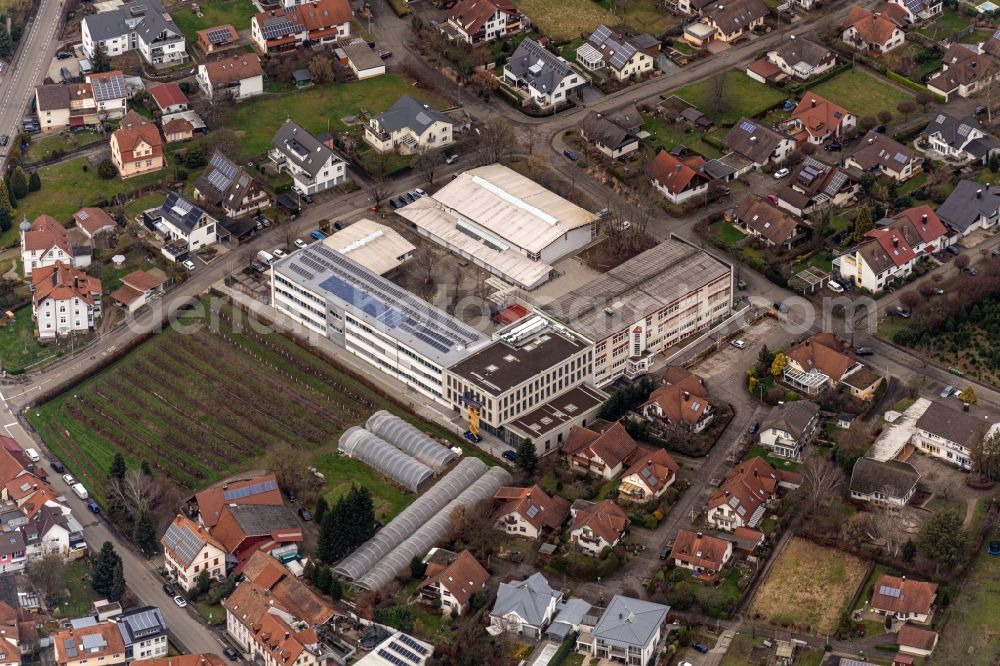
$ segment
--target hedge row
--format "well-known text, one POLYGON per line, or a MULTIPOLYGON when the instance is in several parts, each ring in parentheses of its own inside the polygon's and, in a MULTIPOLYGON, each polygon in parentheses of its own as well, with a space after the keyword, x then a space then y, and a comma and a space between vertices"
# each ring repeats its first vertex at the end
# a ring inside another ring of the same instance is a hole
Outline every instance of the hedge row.
POLYGON ((408 5, 405 0, 388 0, 390 6, 393 10, 397 17, 402 18, 408 15, 412 14, 412 10, 408 5))
POLYGON ((889 70, 885 73, 889 79, 918 92, 928 92, 940 103, 946 103, 945 97, 939 94, 933 92, 921 84, 912 80, 893 71, 889 70))
POLYGON ((799 94, 806 90, 829 80, 852 68, 852 63, 842 62, 829 71, 815 78, 811 78, 807 81, 800 83, 791 84, 787 85, 785 90, 793 94, 799 94))

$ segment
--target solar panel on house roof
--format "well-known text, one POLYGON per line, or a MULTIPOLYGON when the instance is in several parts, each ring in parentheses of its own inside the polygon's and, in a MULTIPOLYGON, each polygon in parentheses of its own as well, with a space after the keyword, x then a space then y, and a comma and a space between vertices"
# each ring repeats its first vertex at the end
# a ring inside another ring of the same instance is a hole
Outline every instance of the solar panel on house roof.
POLYGON ((395 640, 389 643, 388 648, 396 652, 406 659, 414 664, 420 664, 420 657, 416 654, 402 645, 395 640))
POLYGON ((899 598, 901 592, 899 588, 882 585, 879 589, 880 594, 884 596, 895 598, 899 598))
POLYGON ((968 125, 963 123, 958 127, 957 132, 960 136, 967 136, 972 128, 968 125))
POLYGON ((894 160, 901 164, 903 164, 907 162, 907 157, 901 153, 897 152, 894 157, 894 160))
POLYGON ((111 99, 121 99, 126 97, 124 77, 116 76, 109 79, 96 81, 91 84, 97 101, 103 101, 111 99))
POLYGON ((186 527, 181 527, 175 524, 171 524, 163 538, 164 544, 175 552, 182 561, 189 562, 193 561, 202 548, 203 544, 199 537, 186 527))
POLYGON ((297 29, 296 25, 290 22, 283 17, 269 17, 264 23, 261 29, 265 39, 276 39, 294 33, 297 29))
POLYGON ((227 501, 238 499, 270 491, 277 489, 277 481, 273 479, 260 482, 239 488, 224 491, 224 499, 227 501))
POLYGON ((220 29, 218 30, 210 30, 206 36, 210 44, 220 44, 229 41, 231 37, 229 29, 220 29))
POLYGON ((593 36, 594 40, 598 42, 602 42, 608 39, 611 34, 611 30, 607 26, 601 25, 595 30, 593 36))
POLYGON ((742 121, 739 128, 746 132, 751 133, 755 132, 757 128, 754 124, 748 121, 742 121))
POLYGON ((401 634, 396 638, 415 650, 421 655, 427 655, 429 652, 428 648, 418 642, 407 634, 401 634))
POLYGON ((530 519, 534 518, 539 512, 539 508, 535 505, 531 505, 527 511, 527 517, 530 519))
POLYGON ((77 652, 76 645, 74 639, 70 638, 64 640, 64 650, 67 657, 77 657, 77 652))
POLYGON ((396 666, 412 666, 397 656, 389 652, 385 648, 380 648, 377 654, 388 661, 396 666))
POLYGON ((103 649, 107 644, 102 634, 96 633, 98 634, 87 634, 82 637, 83 648, 87 651, 103 649))

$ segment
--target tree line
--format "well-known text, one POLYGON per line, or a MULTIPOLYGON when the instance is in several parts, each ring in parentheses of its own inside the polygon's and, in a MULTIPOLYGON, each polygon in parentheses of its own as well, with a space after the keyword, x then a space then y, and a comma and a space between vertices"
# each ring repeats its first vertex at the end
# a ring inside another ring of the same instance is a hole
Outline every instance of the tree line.
POLYGON ((321 562, 329 564, 344 557, 352 550, 372 537, 375 532, 375 519, 373 499, 370 491, 364 486, 352 485, 351 489, 331 506, 322 496, 317 502, 314 517, 320 526, 316 550, 316 555, 321 562))

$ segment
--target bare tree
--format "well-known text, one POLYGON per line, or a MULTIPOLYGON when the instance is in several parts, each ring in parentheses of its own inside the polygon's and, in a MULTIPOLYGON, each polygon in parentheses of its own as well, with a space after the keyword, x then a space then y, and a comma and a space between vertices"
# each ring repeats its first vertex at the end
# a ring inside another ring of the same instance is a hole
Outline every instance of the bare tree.
POLYGON ((710 98, 709 103, 716 114, 722 113, 725 109, 727 100, 725 92, 726 88, 726 71, 722 71, 716 75, 711 79, 710 98))
POLYGON ((418 171, 421 175, 429 184, 433 185, 437 171, 444 162, 443 154, 437 149, 432 151, 424 151, 413 159, 411 166, 418 171))
POLYGON ((153 478, 143 473, 141 469, 134 468, 127 471, 122 479, 112 479, 109 484, 109 494, 135 518, 145 512, 153 514, 152 509, 162 495, 162 486, 153 478))
POLYGON ((1000 428, 987 434, 981 434, 975 439, 971 451, 971 456, 974 468, 984 479, 995 479, 1000 478, 1000 428))
POLYGON ((484 560, 495 551, 501 542, 502 534, 496 527, 491 500, 485 500, 473 506, 456 508, 452 513, 453 539, 460 542, 465 546, 480 560, 484 560))
POLYGON ((814 509, 828 506, 839 493, 844 481, 844 473, 841 468, 819 457, 809 457, 802 468, 802 481, 801 490, 804 497, 804 515, 811 513, 814 509))
POLYGON ((326 55, 318 54, 311 59, 308 68, 310 75, 315 83, 321 84, 331 82, 334 78, 334 74, 332 62, 326 55))
POLYGON ((57 553, 48 553, 39 558, 32 561, 28 564, 27 573, 29 579, 37 591, 49 596, 53 596, 61 590, 63 583, 62 579, 64 564, 61 554, 57 553))
POLYGON ((413 274, 417 281, 417 291, 422 294, 429 295, 433 292, 435 281, 435 275, 438 268, 434 253, 426 247, 419 247, 414 253, 409 263, 412 266, 413 274))
POLYGON ((513 129, 507 120, 503 118, 496 118, 487 123, 479 130, 478 147, 478 153, 483 164, 501 163, 508 159, 511 155, 516 139, 513 129))
POLYGON ((377 153, 374 158, 365 187, 366 192, 367 192, 374 207, 376 208, 390 195, 392 184, 387 176, 389 153, 377 153))
MULTIPOLYGON (((892 557, 897 557, 904 541, 904 534, 900 526, 900 509, 888 502, 880 502, 875 505, 870 524, 870 535, 873 542, 882 542, 888 554, 892 557)), ((881 494, 885 497, 891 497, 895 495, 895 489, 889 486, 884 486, 881 490, 881 494)))

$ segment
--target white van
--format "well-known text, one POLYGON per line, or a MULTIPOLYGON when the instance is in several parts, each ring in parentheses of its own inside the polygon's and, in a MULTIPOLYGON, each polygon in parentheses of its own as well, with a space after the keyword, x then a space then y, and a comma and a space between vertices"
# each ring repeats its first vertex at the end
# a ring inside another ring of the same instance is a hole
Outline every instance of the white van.
POLYGON ((258 252, 256 256, 257 260, 266 265, 270 265, 274 263, 277 259, 271 254, 263 250, 258 252))
POLYGON ((40 457, 37 451, 32 448, 24 450, 25 457, 31 462, 36 463, 40 461, 40 457))
POLYGON ((77 483, 72 486, 73 492, 82 500, 86 500, 89 498, 89 494, 85 487, 84 487, 82 483, 77 483))

